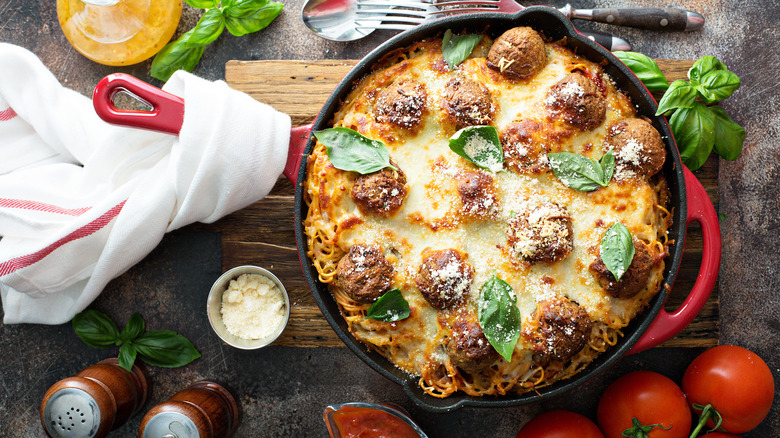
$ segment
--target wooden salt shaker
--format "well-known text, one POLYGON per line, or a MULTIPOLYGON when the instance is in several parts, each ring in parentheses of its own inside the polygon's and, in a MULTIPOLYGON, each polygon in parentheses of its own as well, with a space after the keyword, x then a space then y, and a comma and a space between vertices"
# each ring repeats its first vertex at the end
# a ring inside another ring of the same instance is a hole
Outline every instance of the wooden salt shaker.
POLYGON ((77 438, 96 438, 105 437, 110 431, 119 427, 142 408, 148 398, 148 386, 146 377, 143 371, 138 365, 134 365, 130 372, 119 366, 117 358, 108 358, 79 372, 76 376, 64 379, 54 384, 44 395, 40 409, 40 414, 43 427, 49 437, 58 438, 72 437, 77 438))
POLYGON ((205 381, 200 381, 177 393, 167 401, 152 408, 142 419, 138 434, 139 438, 229 438, 234 434, 238 425, 239 413, 237 402, 229 391, 217 383, 205 381))

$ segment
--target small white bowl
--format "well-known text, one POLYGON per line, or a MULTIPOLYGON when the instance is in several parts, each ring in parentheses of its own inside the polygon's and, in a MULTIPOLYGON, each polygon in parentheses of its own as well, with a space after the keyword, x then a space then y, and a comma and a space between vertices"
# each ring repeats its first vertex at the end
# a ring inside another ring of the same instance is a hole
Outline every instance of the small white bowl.
POLYGON ((290 305, 288 293, 279 279, 269 271, 261 267, 248 265, 232 268, 219 277, 213 285, 209 293, 207 303, 207 312, 209 321, 214 332, 226 343, 236 348, 248 350, 261 348, 270 344, 278 338, 285 328, 289 320, 290 310, 290 305), (250 340, 238 337, 228 331, 223 321, 221 313, 222 301, 222 295, 227 289, 231 280, 238 278, 241 274, 252 274, 263 275, 274 282, 282 294, 285 302, 284 316, 283 321, 274 331, 271 335, 263 338, 250 340))

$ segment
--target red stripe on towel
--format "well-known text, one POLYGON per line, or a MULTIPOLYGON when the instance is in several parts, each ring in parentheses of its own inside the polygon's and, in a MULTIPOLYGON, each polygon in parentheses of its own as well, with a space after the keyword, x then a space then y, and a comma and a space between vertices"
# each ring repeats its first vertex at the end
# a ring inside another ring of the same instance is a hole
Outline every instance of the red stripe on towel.
POLYGON ((74 216, 79 216, 92 208, 90 207, 86 207, 71 209, 34 201, 16 199, 4 198, 0 198, 0 208, 9 208, 39 211, 74 216))
POLYGON ((41 260, 60 247, 68 243, 90 235, 100 230, 104 227, 120 213, 126 201, 123 201, 96 219, 58 240, 52 244, 36 252, 9 260, 0 263, 0 277, 4 276, 31 265, 41 260))
POLYGON ((16 117, 17 115, 13 109, 9 107, 6 110, 0 111, 0 121, 7 121, 12 119, 16 117))

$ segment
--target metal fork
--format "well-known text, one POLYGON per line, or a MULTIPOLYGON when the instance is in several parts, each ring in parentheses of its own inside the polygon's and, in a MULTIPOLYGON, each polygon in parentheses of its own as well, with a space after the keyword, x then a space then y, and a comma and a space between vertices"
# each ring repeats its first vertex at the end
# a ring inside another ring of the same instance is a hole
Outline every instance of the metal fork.
MULTIPOLYGON (((446 15, 476 12, 503 12, 510 13, 519 11, 526 8, 513 0, 357 0, 358 28, 405 30, 427 21, 446 15), (374 21, 374 23, 360 25, 362 21, 374 21)), ((558 10, 569 18, 583 19, 597 22, 655 30, 691 31, 701 28, 705 22, 703 16, 698 13, 676 8, 632 8, 610 9, 575 9, 568 4, 558 10)))

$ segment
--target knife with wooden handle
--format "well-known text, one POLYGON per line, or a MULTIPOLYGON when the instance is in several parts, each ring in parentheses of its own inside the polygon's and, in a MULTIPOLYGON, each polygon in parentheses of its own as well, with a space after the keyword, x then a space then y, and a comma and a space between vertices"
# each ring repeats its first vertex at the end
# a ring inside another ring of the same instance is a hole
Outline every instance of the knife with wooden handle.
POLYGON ((608 24, 652 30, 691 31, 699 29, 704 25, 704 17, 699 13, 677 8, 622 8, 614 9, 610 8, 598 9, 575 9, 569 4, 559 10, 571 19, 581 19, 608 24))

